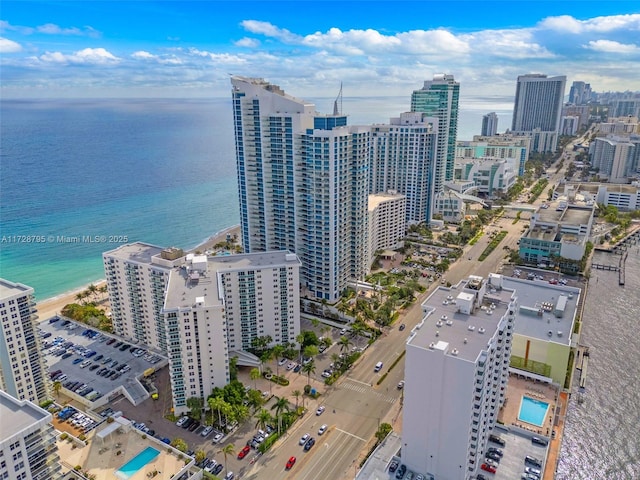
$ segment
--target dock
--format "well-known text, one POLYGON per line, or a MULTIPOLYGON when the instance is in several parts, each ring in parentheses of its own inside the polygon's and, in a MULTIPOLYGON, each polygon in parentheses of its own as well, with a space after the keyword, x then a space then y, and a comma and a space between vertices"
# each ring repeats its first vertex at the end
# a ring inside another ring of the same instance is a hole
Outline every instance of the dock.
POLYGON ((625 284, 625 263, 628 255, 628 251, 625 250, 623 254, 620 259, 619 264, 618 275, 619 273, 619 285, 624 286, 625 284))
POLYGON ((601 270, 615 271, 619 271, 619 267, 614 265, 598 264, 592 263, 590 267, 601 270))
POLYGON ((582 359, 580 371, 581 371, 579 386, 582 391, 584 391, 586 382, 587 373, 589 357, 589 347, 584 347, 582 355, 582 359))

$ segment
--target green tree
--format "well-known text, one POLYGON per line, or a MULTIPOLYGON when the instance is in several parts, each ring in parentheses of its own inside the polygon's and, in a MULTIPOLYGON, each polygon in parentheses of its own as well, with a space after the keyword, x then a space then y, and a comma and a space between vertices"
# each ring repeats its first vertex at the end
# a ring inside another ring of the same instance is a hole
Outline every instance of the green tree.
POLYGON ((230 379, 231 381, 236 380, 237 380, 238 373, 238 369, 237 364, 238 358, 239 357, 235 356, 229 359, 229 369, 230 379))
POLYGON ((261 376, 260 370, 257 368, 253 368, 250 372, 250 379, 254 381, 254 389, 257 390, 257 378, 258 380, 261 376))
POLYGON ((87 294, 95 299, 99 290, 97 286, 93 284, 90 284, 87 288, 86 293, 87 291, 87 294))
POLYGON ((344 336, 342 336, 338 342, 337 342, 340 347, 341 354, 349 351, 349 349, 353 343, 352 342, 348 337, 344 336))
POLYGON ((296 400, 296 411, 298 407, 298 402, 299 398, 302 394, 303 393, 298 390, 297 389, 292 391, 292 394, 296 400))
POLYGON ((317 346, 315 345, 309 345, 304 348, 303 354, 305 358, 312 358, 318 355, 319 354, 319 350, 317 346))
POLYGON ((256 423, 255 428, 258 429, 265 429, 267 424, 271 421, 271 414, 264 408, 260 410, 256 416, 256 423))
POLYGON ((381 443, 387 436, 392 430, 392 426, 390 424, 386 423, 382 423, 378 428, 378 429, 375 434, 377 441, 377 443, 381 443))
POLYGON ((276 344, 271 350, 272 358, 274 358, 276 362, 276 375, 280 376, 279 375, 279 361, 282 356, 284 351, 285 351, 285 347, 284 346, 280 344, 276 344))
POLYGON ((56 381, 53 382, 53 390, 57 398, 59 395, 59 393, 62 387, 62 383, 61 382, 56 380, 56 381))
POLYGON ((307 385, 310 385, 310 375, 316 371, 315 362, 313 360, 302 366, 302 371, 307 374, 308 378, 308 382, 307 385))
POLYGON ((279 397, 276 402, 271 408, 271 410, 275 410, 275 416, 278 422, 278 434, 281 430, 282 413, 290 411, 289 402, 283 397, 279 397))
POLYGON ((180 451, 184 453, 188 450, 188 446, 186 442, 182 439, 177 437, 171 441, 170 445, 180 451))
POLYGON ((200 463, 206 457, 206 453, 202 450, 198 450, 195 454, 195 459, 196 463, 200 463))
POLYGON ((247 399, 249 408, 250 406, 255 412, 264 402, 260 391, 256 389, 251 389, 247 394, 247 399))
POLYGON ((187 407, 190 409, 190 416, 196 420, 200 420, 202 415, 202 411, 204 404, 203 399, 199 397, 191 397, 186 400, 187 407))
POLYGON ((235 447, 233 443, 227 445, 220 449, 220 452, 224 454, 225 469, 227 469, 227 463, 228 455, 232 455, 235 454, 235 447))

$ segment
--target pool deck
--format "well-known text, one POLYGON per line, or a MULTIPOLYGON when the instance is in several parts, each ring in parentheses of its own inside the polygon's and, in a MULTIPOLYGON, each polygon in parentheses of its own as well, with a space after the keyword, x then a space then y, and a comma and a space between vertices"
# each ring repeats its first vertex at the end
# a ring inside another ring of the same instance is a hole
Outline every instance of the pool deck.
POLYGON ((498 420, 506 426, 510 426, 514 425, 534 433, 550 437, 552 428, 553 416, 555 409, 557 392, 555 388, 551 385, 522 378, 512 374, 509 378, 508 384, 507 401, 499 413, 498 420), (521 400, 523 396, 549 403, 549 408, 543 424, 541 427, 522 421, 518 419, 521 404, 521 400))
POLYGON ((152 472, 157 472, 152 478, 156 480, 169 480, 185 466, 185 459, 179 459, 177 455, 168 451, 168 446, 149 438, 143 439, 139 432, 132 430, 120 433, 115 432, 103 440, 96 438, 93 431, 89 437, 87 446, 72 448, 72 444, 65 440, 57 442, 64 470, 80 465, 83 471, 95 476, 95 480, 110 480, 117 479, 116 471, 139 454, 147 447, 152 447, 161 453, 128 479, 133 480, 144 480, 151 477, 152 472))

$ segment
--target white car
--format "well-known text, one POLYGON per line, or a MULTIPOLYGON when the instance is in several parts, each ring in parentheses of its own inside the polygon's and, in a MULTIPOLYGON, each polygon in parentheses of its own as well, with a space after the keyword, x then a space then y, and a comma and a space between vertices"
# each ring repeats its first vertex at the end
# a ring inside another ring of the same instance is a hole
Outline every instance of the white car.
POLYGON ((176 422, 176 426, 181 427, 186 423, 189 417, 187 416, 183 416, 176 422))
POLYGON ((341 328, 340 335, 345 335, 347 333, 347 329, 346 328, 343 328, 342 330, 341 328))
POLYGON ((294 362, 290 362, 287 366, 286 369, 289 370, 293 370, 291 369, 295 368, 296 364, 294 362))
POLYGON ((322 414, 325 410, 326 409, 325 406, 320 406, 316 411, 316 415, 318 416, 322 414))
POLYGON ((326 431, 328 427, 328 425, 327 424, 323 424, 319 429, 318 431, 318 435, 323 435, 326 431))
POLYGON ((278 365, 280 366, 284 365, 287 361, 287 359, 285 358, 283 358, 279 360, 278 365))
POLYGON ((212 438, 213 443, 217 443, 223 438, 223 434, 219 432, 217 432, 213 438, 213 440, 212 438))
POLYGON ((205 437, 210 434, 213 429, 213 426, 206 426, 202 432, 201 431, 201 436, 204 437, 205 437))
POLYGON ((310 435, 309 433, 305 433, 301 438, 299 441, 299 445, 304 445, 310 437, 310 435))

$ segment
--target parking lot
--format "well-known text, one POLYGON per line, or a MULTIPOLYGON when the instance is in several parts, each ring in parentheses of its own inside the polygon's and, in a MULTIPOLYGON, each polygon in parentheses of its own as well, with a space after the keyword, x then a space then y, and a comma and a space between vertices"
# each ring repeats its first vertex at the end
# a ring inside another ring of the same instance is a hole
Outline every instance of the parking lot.
POLYGON ((143 348, 133 346, 113 336, 90 329, 83 325, 55 316, 47 322, 42 322, 39 326, 44 352, 52 380, 61 382, 64 389, 74 392, 91 402, 96 401, 123 386, 132 399, 141 401, 149 395, 136 379, 149 369, 167 363, 164 358, 143 348))
MULTIPOLYGON (((482 472, 486 479, 491 480, 517 480, 522 478, 525 473, 525 466, 534 470, 539 468, 534 465, 525 461, 525 457, 529 456, 540 460, 543 467, 546 457, 546 447, 534 444, 529 437, 522 436, 512 432, 508 433, 497 430, 497 435, 504 440, 506 445, 502 446, 490 441, 488 447, 502 449, 503 455, 497 464, 496 473, 482 472)), ((528 480, 535 480, 536 475, 532 473, 528 480)), ((542 478, 541 474, 538 478, 542 478)))

